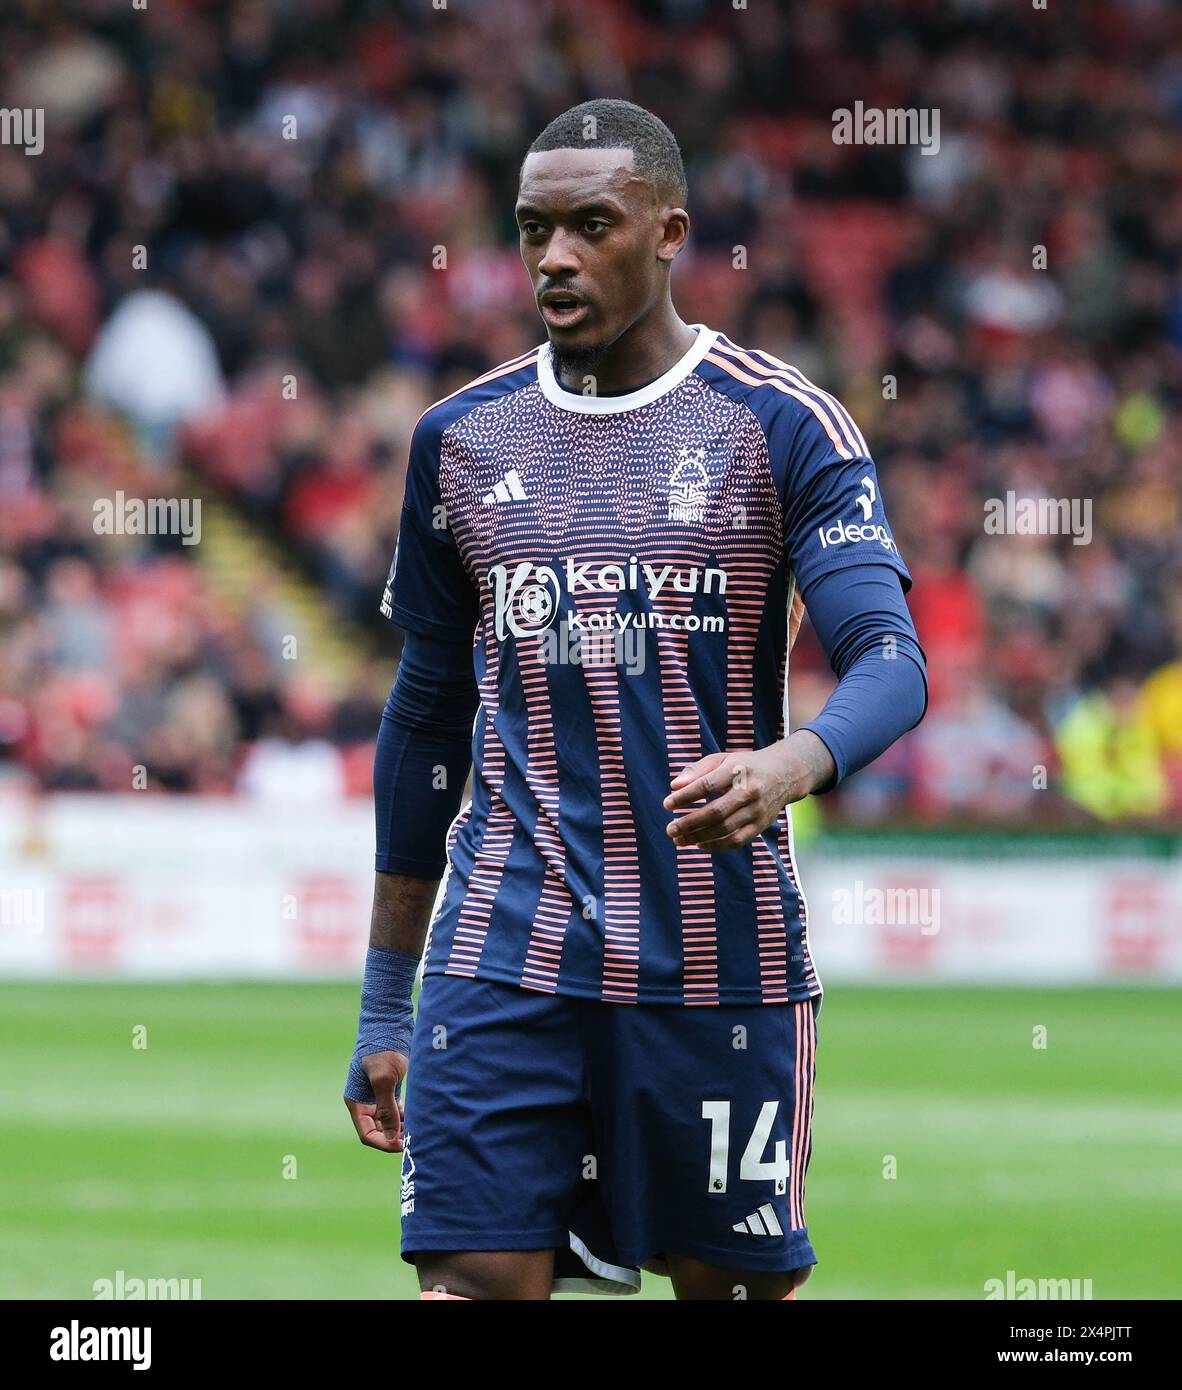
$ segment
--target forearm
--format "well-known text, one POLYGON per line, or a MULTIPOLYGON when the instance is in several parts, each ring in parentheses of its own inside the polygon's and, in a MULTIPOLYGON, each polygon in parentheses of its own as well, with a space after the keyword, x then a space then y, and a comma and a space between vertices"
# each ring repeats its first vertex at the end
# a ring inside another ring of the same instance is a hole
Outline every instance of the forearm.
MULTIPOLYGON (((376 847, 375 868, 379 874, 402 881, 420 879, 436 886, 445 868, 447 831, 458 810, 471 761, 472 724, 479 702, 473 670, 470 644, 445 642, 407 633, 400 665, 382 716, 375 753, 374 774, 376 847)), ((389 913, 383 909, 388 896, 396 906, 405 898, 417 899, 424 892, 411 883, 404 889, 375 892, 374 928, 389 929, 389 913)))
POLYGON ((375 876, 375 882, 369 941, 369 947, 421 957, 439 881, 397 873, 378 871, 375 876))
POLYGON ((824 792, 875 760, 900 737, 921 720, 925 705, 925 682, 919 656, 899 651, 888 661, 879 649, 864 652, 847 670, 820 714, 796 733, 809 733, 823 742, 831 754, 832 775, 812 789, 824 792))
POLYGON ((806 606, 839 683, 821 712, 796 732, 812 734, 825 744, 833 759, 831 776, 811 789, 826 792, 882 754, 897 739, 921 720, 926 709, 926 663, 896 573, 886 566, 866 565, 830 572, 814 582, 806 596, 806 606))
POLYGON ((362 987, 357 1041, 349 1067, 344 1093, 347 1100, 363 1104, 373 1104, 376 1096, 364 1063, 366 1058, 378 1053, 409 1054, 413 1025, 412 995, 439 881, 379 871, 376 875, 369 944, 362 987))
POLYGON ((471 726, 478 700, 468 644, 425 639, 408 632, 400 666, 383 714, 375 752, 376 875, 357 1041, 345 1089, 347 1101, 372 1105, 375 1094, 364 1063, 377 1053, 408 1055, 413 1027, 412 992, 445 862, 448 825, 454 819, 470 765, 471 726))

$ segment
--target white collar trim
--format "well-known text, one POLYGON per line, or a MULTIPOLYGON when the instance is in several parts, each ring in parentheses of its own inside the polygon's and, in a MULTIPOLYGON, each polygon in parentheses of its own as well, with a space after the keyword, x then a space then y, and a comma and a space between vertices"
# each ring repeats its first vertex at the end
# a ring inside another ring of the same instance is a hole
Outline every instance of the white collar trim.
POLYGON ((647 405, 664 395, 688 376, 697 366, 714 345, 718 334, 702 324, 692 324, 698 334, 686 354, 660 377, 635 391, 621 395, 606 396, 584 395, 568 391, 557 382, 551 362, 551 345, 548 341, 540 346, 537 362, 537 372, 540 389, 547 400, 560 408, 579 413, 619 413, 647 405))

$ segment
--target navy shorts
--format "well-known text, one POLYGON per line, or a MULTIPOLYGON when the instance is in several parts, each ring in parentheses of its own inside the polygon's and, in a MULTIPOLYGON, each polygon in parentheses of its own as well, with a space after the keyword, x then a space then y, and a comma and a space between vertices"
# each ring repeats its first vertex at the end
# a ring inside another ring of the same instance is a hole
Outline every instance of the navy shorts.
POLYGON ((817 1263, 805 1223, 804 1188, 810 1153, 819 997, 793 1004, 730 1006, 625 1005, 541 993, 506 984, 432 974, 424 980, 409 1066, 401 1188, 403 1258, 413 1263, 415 1251, 556 1249, 555 1289, 629 1293, 640 1287, 639 1265, 678 1253, 726 1268, 781 1272, 817 1263))

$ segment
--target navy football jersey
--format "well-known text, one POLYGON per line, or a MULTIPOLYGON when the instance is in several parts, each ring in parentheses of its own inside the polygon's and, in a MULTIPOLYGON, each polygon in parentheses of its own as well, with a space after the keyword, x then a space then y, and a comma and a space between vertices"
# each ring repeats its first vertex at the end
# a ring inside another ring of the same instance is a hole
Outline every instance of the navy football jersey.
POLYGON ((555 379, 548 343, 492 370, 426 411, 413 431, 400 533, 381 611, 409 631, 471 642, 480 703, 473 734, 474 794, 449 832, 447 873, 426 951, 425 973, 463 975, 608 1001, 713 1005, 798 1002, 822 992, 809 952, 806 904, 795 867, 790 809, 747 847, 721 852, 674 846, 663 805, 672 775, 711 752, 769 746, 787 732, 787 619, 794 591, 828 570, 861 563, 890 564, 908 590, 912 580, 893 540, 866 442, 843 406, 787 364, 697 324, 695 344, 666 374, 633 392, 611 396, 571 393, 555 379))

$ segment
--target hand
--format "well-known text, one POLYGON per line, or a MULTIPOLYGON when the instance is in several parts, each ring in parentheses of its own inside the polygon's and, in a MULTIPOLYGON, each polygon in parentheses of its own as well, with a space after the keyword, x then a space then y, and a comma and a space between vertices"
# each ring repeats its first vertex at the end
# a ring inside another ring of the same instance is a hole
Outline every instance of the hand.
POLYGON ((403 1148, 403 1106, 397 1094, 408 1070, 408 1056, 394 1051, 383 1051, 362 1058, 361 1062, 375 1094, 375 1104, 344 1099, 362 1144, 387 1152, 401 1152, 403 1148))
POLYGON ((694 846, 713 852, 741 847, 751 842, 774 822, 784 807, 826 783, 836 771, 831 754, 823 742, 808 730, 799 730, 788 739, 760 750, 739 750, 711 754, 680 771, 671 781, 671 793, 663 802, 665 810, 676 810, 706 798, 708 804, 672 821, 666 830, 678 847, 694 846))

